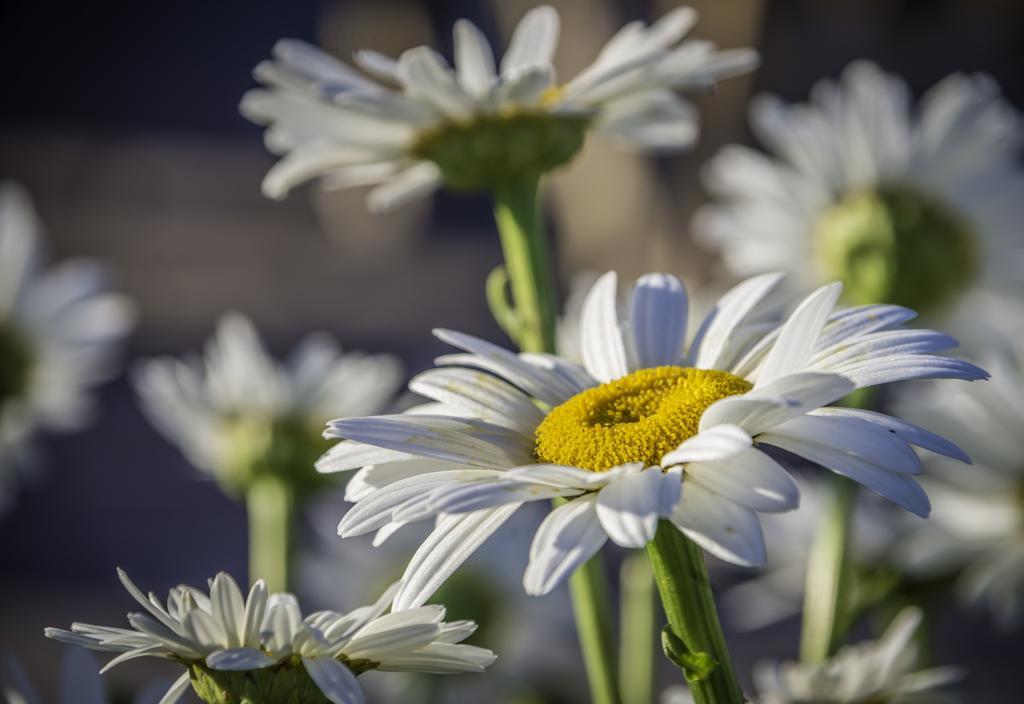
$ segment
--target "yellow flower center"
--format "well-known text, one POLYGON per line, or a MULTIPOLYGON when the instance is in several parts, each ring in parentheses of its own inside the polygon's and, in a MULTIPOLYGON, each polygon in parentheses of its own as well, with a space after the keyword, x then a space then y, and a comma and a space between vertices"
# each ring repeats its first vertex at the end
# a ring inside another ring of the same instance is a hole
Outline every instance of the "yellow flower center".
POLYGON ((640 370, 614 381, 582 392, 552 410, 536 430, 535 456, 539 461, 574 466, 598 472, 629 462, 642 462, 648 465, 657 465, 663 456, 697 433, 700 419, 706 409, 718 400, 750 391, 752 384, 724 371, 664 366, 640 370))

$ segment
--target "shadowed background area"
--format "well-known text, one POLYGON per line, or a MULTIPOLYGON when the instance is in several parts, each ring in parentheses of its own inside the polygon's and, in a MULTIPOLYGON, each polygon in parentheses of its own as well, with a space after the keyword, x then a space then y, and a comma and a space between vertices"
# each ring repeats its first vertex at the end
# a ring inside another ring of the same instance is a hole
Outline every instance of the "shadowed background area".
MULTIPOLYGON (((238 310, 253 318, 276 355, 285 353, 309 330, 326 330, 347 348, 400 354, 410 374, 425 369, 444 347, 429 335, 431 327, 452 327, 505 343, 482 297, 483 280, 501 258, 489 206, 481 196, 446 194, 381 217, 366 212, 362 192, 329 193, 306 186, 279 204, 260 195, 260 180, 274 160, 263 148, 260 129, 238 116, 237 101, 253 83, 249 72, 280 36, 306 39, 344 57, 360 46, 395 54, 412 45, 429 43, 451 56, 451 23, 468 16, 499 46, 531 2, 417 2, 410 0, 254 3, 184 1, 173 3, 8 2, 0 12, 0 60, 7 68, 0 124, 0 177, 18 180, 29 190, 47 230, 52 258, 87 256, 104 259, 120 289, 138 302, 140 323, 125 352, 128 366, 134 358, 198 351, 222 312, 238 310)), ((701 143, 689 155, 646 160, 591 141, 581 158, 552 178, 548 204, 563 291, 575 271, 616 267, 626 279, 648 270, 669 271, 696 285, 710 280, 718 264, 688 237, 688 218, 703 198, 698 182, 699 165, 725 142, 748 139, 743 108, 749 95, 764 90, 802 101, 817 78, 835 77, 850 60, 867 57, 904 76, 916 95, 955 70, 989 72, 1015 106, 1024 106, 1024 79, 1019 70, 1024 32, 1024 5, 1008 0, 776 2, 700 0, 696 35, 725 47, 754 46, 763 54, 760 70, 696 98, 702 117, 701 143)), ((59 646, 42 638, 42 627, 79 620, 118 625, 130 603, 113 575, 115 565, 124 566, 143 587, 161 593, 179 580, 198 584, 222 568, 241 578, 246 569, 244 513, 154 431, 140 413, 132 389, 123 374, 100 390, 101 416, 82 434, 44 438, 40 474, 0 522, 0 651, 16 654, 46 695, 54 695, 59 646)), ((937 661, 954 661, 973 670, 969 701, 1000 702, 1018 679, 1020 639, 994 635, 983 622, 958 614, 939 624, 937 661)), ((562 38, 556 63, 565 76, 581 68, 617 26, 632 18, 654 19, 675 2, 568 0, 554 3, 562 16, 562 38)), ((732 640, 741 673, 748 673, 754 658, 795 653, 798 630, 790 624, 732 640)), ((112 671, 107 680, 116 692, 126 692, 151 675, 168 676, 172 669, 142 663, 112 671)), ((558 665, 569 673, 565 701, 584 701, 585 686, 572 653, 558 665)), ((317 527, 328 534, 338 514, 327 512, 317 527)), ((551 598, 567 610, 564 590, 551 598)))

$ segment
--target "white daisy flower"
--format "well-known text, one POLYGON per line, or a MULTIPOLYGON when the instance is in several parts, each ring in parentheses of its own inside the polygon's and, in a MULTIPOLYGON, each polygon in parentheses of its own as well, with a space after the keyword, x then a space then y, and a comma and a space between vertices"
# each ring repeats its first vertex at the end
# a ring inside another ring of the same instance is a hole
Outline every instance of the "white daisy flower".
POLYGON ((845 70, 839 82, 823 81, 813 88, 810 103, 788 106, 772 95, 754 99, 750 113, 751 127, 770 155, 739 145, 726 146, 706 167, 705 185, 716 201, 702 209, 693 221, 697 235, 720 249, 728 268, 739 276, 777 269, 791 271, 803 286, 841 279, 850 303, 888 302, 908 306, 924 314, 941 314, 957 321, 984 313, 975 296, 984 293, 1019 296, 1024 294, 1024 245, 1018 228, 1024 213, 1024 176, 1018 164, 1024 132, 1019 114, 1002 99, 998 86, 989 76, 953 74, 935 86, 913 107, 904 81, 868 62, 855 62, 845 70))
POLYGON ((165 658, 187 668, 166 694, 161 704, 173 704, 191 685, 205 701, 223 701, 229 695, 240 700, 245 695, 252 701, 275 701, 267 698, 272 691, 287 690, 297 694, 300 701, 328 701, 338 704, 356 704, 365 701, 356 675, 372 670, 438 673, 482 672, 496 657, 486 649, 458 644, 473 633, 476 624, 466 621, 444 623, 445 608, 432 605, 400 612, 385 613, 398 584, 394 585, 374 604, 343 614, 324 610, 303 617, 295 597, 287 593, 268 594, 265 584, 258 580, 244 599, 236 582, 224 572, 211 579, 209 595, 190 586, 171 588, 166 606, 153 594, 145 595, 119 570, 122 583, 148 613, 129 613, 130 630, 76 623, 69 630, 47 628, 47 637, 96 650, 120 653, 101 672, 127 660, 142 656, 165 658))
POLYGON ((268 88, 252 91, 243 98, 241 110, 251 121, 267 125, 267 148, 284 156, 267 175, 262 188, 269 197, 280 198, 299 183, 321 175, 329 187, 380 184, 369 194, 368 203, 373 210, 387 209, 430 193, 444 183, 456 189, 496 188, 512 175, 536 177, 569 161, 578 152, 588 131, 594 131, 626 147, 655 151, 688 148, 694 141, 698 130, 696 109, 672 91, 709 88, 722 79, 752 70, 757 54, 749 49, 718 51, 710 41, 682 41, 697 19, 691 8, 676 8, 650 27, 633 21, 608 41, 593 63, 566 84, 557 83, 552 63, 559 32, 559 16, 553 8, 543 5, 525 14, 499 63, 480 29, 465 19, 454 26, 455 67, 425 45, 404 52, 397 60, 371 51, 358 51, 354 58, 362 73, 300 41, 283 39, 274 48, 274 61, 258 64, 254 76, 268 88))
POLYGON ((662 273, 643 276, 630 293, 627 317, 617 312, 615 273, 607 273, 594 285, 584 306, 581 322, 582 367, 555 355, 515 354, 468 335, 441 330, 436 335, 466 352, 438 359, 444 367, 416 376, 409 388, 438 402, 414 414, 332 420, 324 435, 349 439, 333 447, 317 465, 325 473, 364 467, 352 480, 350 496, 357 501, 338 527, 343 537, 377 531, 379 541, 405 523, 438 515, 437 527, 413 557, 395 602, 401 608, 422 603, 450 573, 524 502, 562 497, 572 499, 550 513, 535 535, 523 584, 530 594, 546 594, 610 540, 626 548, 644 547, 664 517, 709 553, 739 565, 763 565, 766 557, 758 513, 795 509, 800 495, 795 481, 762 447, 782 448, 854 480, 921 516, 929 514, 928 498, 913 478, 921 465, 910 444, 950 454, 947 441, 889 416, 845 408, 823 408, 858 388, 915 378, 984 379, 985 373, 972 364, 937 354, 956 345, 946 334, 902 327, 915 313, 896 306, 864 306, 834 311, 841 285, 823 286, 801 302, 782 325, 757 325, 758 306, 781 277, 767 274, 744 282, 725 295, 686 345, 687 295, 678 280, 662 273))
POLYGON ((923 616, 918 609, 907 608, 897 616, 880 639, 842 648, 835 656, 820 664, 788 662, 776 665, 761 664, 754 672, 758 693, 756 700, 760 704, 802 704, 809 701, 818 704, 937 704, 956 701, 951 695, 937 690, 962 678, 963 674, 958 668, 940 667, 924 670, 915 670, 919 656, 913 638, 923 616))
MULTIPOLYGON (((114 700, 109 697, 98 670, 98 666, 92 654, 79 648, 66 648, 59 673, 59 704, 109 704, 114 700)), ((8 704, 43 704, 44 700, 37 692, 25 671, 15 659, 9 657, 0 669, 0 691, 8 704)), ((133 704, 158 704, 164 690, 157 690, 158 682, 146 684, 132 699, 133 704)))
POLYGON ((939 384, 927 391, 908 388, 900 398, 899 407, 909 416, 959 442, 973 457, 975 464, 968 472, 961 472, 940 456, 925 457, 926 485, 936 508, 929 526, 916 530, 897 546, 895 564, 919 577, 942 577, 959 572, 956 585, 958 594, 966 603, 986 607, 998 624, 1007 629, 1020 624, 1024 615, 1024 483, 1024 372, 1020 359, 1007 354, 985 360, 993 376, 992 383, 964 388, 958 385, 939 384))
POLYGON ((90 389, 115 374, 118 347, 133 325, 134 308, 126 298, 109 292, 103 267, 91 260, 69 260, 44 271, 43 232, 26 193, 14 183, 1 183, 0 188, 0 511, 12 502, 18 474, 31 468, 32 437, 36 431, 66 432, 81 429, 91 421, 95 411, 90 389))
POLYGON ((402 380, 401 362, 389 355, 369 355, 359 352, 342 353, 333 339, 324 334, 313 334, 302 341, 284 364, 271 358, 250 320, 232 313, 221 320, 202 360, 155 359, 139 364, 132 376, 144 409, 156 428, 179 447, 193 465, 212 474, 234 494, 243 491, 255 474, 289 472, 289 479, 301 486, 316 481, 309 468, 326 447, 319 435, 325 421, 331 417, 381 412, 393 398, 402 380))

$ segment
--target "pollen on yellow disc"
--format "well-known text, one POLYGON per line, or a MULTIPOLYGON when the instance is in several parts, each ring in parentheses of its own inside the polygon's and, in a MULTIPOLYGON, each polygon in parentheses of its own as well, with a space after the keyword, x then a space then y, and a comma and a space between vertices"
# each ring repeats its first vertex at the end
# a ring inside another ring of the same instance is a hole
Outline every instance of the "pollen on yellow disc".
POLYGON ((708 407, 720 399, 749 391, 753 387, 746 380, 723 371, 665 366, 641 370, 609 383, 584 391, 553 409, 536 430, 535 456, 539 461, 573 466, 600 472, 625 463, 642 462, 648 465, 657 465, 663 456, 697 433, 701 416, 708 407))

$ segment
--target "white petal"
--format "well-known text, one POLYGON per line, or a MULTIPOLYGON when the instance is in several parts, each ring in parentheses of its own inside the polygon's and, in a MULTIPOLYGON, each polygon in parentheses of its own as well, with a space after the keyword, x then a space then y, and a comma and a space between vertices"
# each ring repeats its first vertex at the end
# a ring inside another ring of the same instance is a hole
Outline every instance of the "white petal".
POLYGON ((176 704, 179 700, 191 687, 190 673, 186 672, 177 679, 170 687, 157 704, 176 704))
POLYGON ((352 659, 361 659, 380 660, 384 654, 415 650, 434 641, 441 633, 441 622, 444 616, 444 608, 436 605, 394 612, 380 617, 358 632, 344 648, 345 655, 352 659))
POLYGON ((697 110, 692 104, 667 91, 648 91, 636 94, 630 94, 609 102, 602 106, 599 118, 593 126, 599 134, 622 147, 651 153, 672 152, 688 148, 695 142, 699 131, 697 110))
POLYGON ((688 301, 685 289, 676 277, 666 274, 647 274, 639 279, 631 291, 630 302, 629 325, 632 336, 636 365, 640 368, 679 364, 687 330, 688 301))
POLYGON ((759 371, 756 386, 760 387, 782 376, 802 370, 809 360, 830 313, 834 308, 842 289, 842 284, 834 283, 822 287, 804 299, 787 320, 783 326, 776 341, 759 371))
POLYGON ((450 575, 520 507, 517 503, 493 509, 487 509, 467 514, 440 517, 434 530, 423 542, 411 559, 402 578, 402 585, 393 602, 393 610, 404 610, 423 605, 450 575))
POLYGON ((914 445, 938 454, 970 464, 972 460, 963 450, 948 440, 925 429, 891 416, 876 412, 858 409, 844 408, 821 408, 814 412, 815 415, 837 415, 857 418, 880 426, 888 430, 908 444, 914 445))
POLYGON ((671 520, 684 534, 704 549, 723 560, 743 566, 763 566, 767 560, 763 534, 756 513, 694 482, 685 482, 682 497, 671 520))
POLYGON ((687 462, 720 460, 727 458, 750 448, 752 444, 752 440, 748 432, 736 425, 723 424, 709 428, 686 440, 675 450, 667 454, 662 460, 662 465, 666 467, 687 462))
MULTIPOLYGON (((845 476, 859 483, 922 517, 927 517, 930 511, 930 503, 926 494, 913 478, 904 473, 914 468, 900 452, 893 452, 891 447, 865 447, 859 443, 856 447, 837 446, 832 435, 838 426, 825 427, 816 422, 826 419, 821 417, 802 417, 790 422, 759 438, 763 442, 782 448, 845 476), (884 465, 877 464, 872 459, 888 459, 884 465), (870 458, 859 456, 870 451, 870 458)), ((881 442, 882 435, 874 435, 874 442, 881 442)), ((891 439, 897 439, 885 432, 891 439)))
POLYGON ((774 288, 783 277, 781 273, 770 273, 748 279, 735 287, 725 294, 705 320, 690 352, 695 368, 710 369, 724 369, 726 353, 730 351, 730 344, 736 331, 753 311, 774 288))
POLYGON ((403 52, 399 60, 398 77, 404 86, 407 93, 432 105, 450 118, 457 120, 469 119, 473 113, 473 100, 457 83, 455 77, 443 58, 429 47, 421 46, 403 52))
POLYGON ((225 645, 229 648, 237 648, 242 646, 245 636, 245 606, 241 592, 236 582, 226 572, 220 572, 215 576, 210 592, 210 597, 213 617, 223 625, 226 638, 225 645))
POLYGON ((433 162, 419 162, 408 168, 381 185, 373 189, 367 196, 367 205, 372 212, 385 212, 399 207, 407 203, 430 194, 442 184, 442 176, 439 168, 433 162))
POLYGON ((355 503, 371 495, 377 490, 391 485, 401 480, 430 473, 444 471, 452 471, 465 468, 463 464, 441 462, 428 459, 412 459, 366 466, 352 475, 345 487, 345 501, 355 503))
POLYGON ((785 375, 741 396, 728 397, 717 402, 708 408, 701 417, 700 426, 702 431, 722 423, 738 425, 751 435, 756 435, 782 423, 836 401, 853 391, 855 387, 852 381, 841 376, 812 372, 785 375))
POLYGON ((275 664, 276 660, 256 648, 236 648, 216 651, 207 656, 206 663, 211 669, 230 671, 244 671, 260 669, 275 664))
POLYGON ((460 19, 454 24, 454 38, 455 60, 458 81, 467 92, 479 98, 485 95, 494 83, 496 77, 493 53, 486 39, 477 26, 468 20, 460 19))
POLYGON ((526 69, 522 69, 503 75, 494 96, 494 103, 500 107, 522 107, 526 108, 535 107, 541 100, 545 91, 552 87, 554 81, 553 70, 550 66, 536 66, 526 69))
POLYGON ((524 16, 515 29, 508 48, 501 62, 501 73, 507 74, 519 69, 550 64, 556 47, 559 31, 559 15, 551 6, 541 6, 531 10, 524 16))
POLYGON ((500 477, 494 477, 481 480, 448 484, 433 490, 423 504, 413 507, 410 512, 404 509, 395 510, 394 520, 402 522, 410 522, 441 513, 466 513, 513 503, 520 504, 525 502, 572 496, 582 493, 580 489, 557 487, 538 483, 514 481, 500 477))
POLYGON ((686 477, 715 492, 751 509, 767 512, 779 512, 791 510, 799 505, 800 491, 796 481, 776 462, 760 450, 749 448, 726 459, 709 462, 693 462, 686 466, 686 477))
POLYGON ((659 467, 652 467, 642 472, 623 476, 607 485, 598 493, 596 513, 607 536, 618 545, 629 548, 642 548, 653 539, 660 518, 669 516, 679 500, 682 484, 680 474, 664 474, 659 467))
POLYGON ((523 578, 524 587, 527 593, 533 595, 543 595, 549 593, 596 553, 606 541, 607 537, 597 516, 596 508, 597 496, 589 495, 554 509, 545 519, 537 530, 530 548, 530 560, 523 578))
POLYGON ((545 416, 527 396, 507 382, 492 375, 467 369, 444 368, 430 370, 415 377, 409 384, 410 390, 423 396, 458 408, 468 415, 488 422, 515 428, 531 435, 545 416))
POLYGON ((302 662, 307 673, 324 695, 334 704, 365 704, 365 697, 355 675, 342 664, 330 657, 320 657, 318 658, 303 658, 302 662))
POLYGON ((580 322, 581 346, 584 364, 587 370, 595 379, 606 383, 622 377, 629 373, 629 367, 627 354, 619 324, 616 296, 616 272, 608 272, 599 278, 587 295, 583 305, 580 322))

